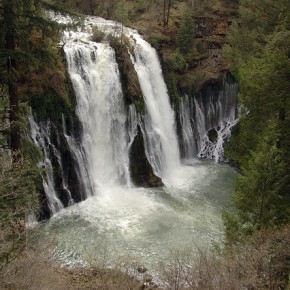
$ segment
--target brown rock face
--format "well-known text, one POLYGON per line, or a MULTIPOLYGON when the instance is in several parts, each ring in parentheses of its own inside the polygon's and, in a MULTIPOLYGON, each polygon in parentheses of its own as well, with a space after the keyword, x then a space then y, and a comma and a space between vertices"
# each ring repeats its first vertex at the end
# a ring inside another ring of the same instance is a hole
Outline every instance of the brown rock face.
POLYGON ((202 17, 198 17, 199 18, 196 18, 197 22, 197 26, 196 37, 199 38, 205 38, 215 36, 224 36, 227 34, 230 24, 230 23, 227 19, 221 18, 202 17))
POLYGON ((134 104, 138 112, 142 112, 144 103, 143 102, 142 92, 139 83, 137 74, 135 70, 129 54, 127 49, 129 46, 128 42, 125 38, 123 41, 125 43, 121 43, 117 40, 112 40, 110 43, 113 48, 114 48, 115 52, 116 59, 118 64, 121 78, 122 88, 124 95, 126 104, 134 104))

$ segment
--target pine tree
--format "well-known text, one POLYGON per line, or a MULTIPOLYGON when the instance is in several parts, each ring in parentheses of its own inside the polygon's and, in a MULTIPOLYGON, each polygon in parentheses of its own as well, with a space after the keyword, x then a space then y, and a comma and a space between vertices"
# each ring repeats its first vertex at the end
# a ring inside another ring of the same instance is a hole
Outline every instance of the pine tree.
POLYGON ((234 196, 235 209, 233 213, 225 213, 225 222, 228 242, 237 242, 246 235, 263 228, 279 226, 289 222, 290 204, 290 180, 287 166, 290 162, 289 152, 290 140, 290 53, 290 2, 286 0, 271 1, 267 0, 243 0, 241 4, 239 21, 232 26, 229 38, 229 45, 224 49, 231 62, 232 68, 239 81, 240 89, 239 99, 241 106, 239 129, 233 139, 235 143, 230 146, 228 153, 241 167, 241 175, 238 179, 234 196))
POLYGON ((123 34, 124 24, 127 22, 128 18, 128 10, 126 6, 126 4, 124 0, 119 0, 116 5, 114 13, 114 16, 117 21, 120 22, 121 26, 121 30, 120 37, 121 42, 123 42, 123 34))
MULTIPOLYGON (((10 146, 12 151, 17 152, 21 149, 21 127, 19 105, 21 101, 27 101, 31 90, 38 91, 43 94, 45 88, 50 86, 49 80, 55 74, 59 80, 64 80, 59 69, 61 65, 61 56, 56 45, 59 40, 60 31, 62 27, 47 16, 46 9, 52 9, 57 10, 58 7, 52 2, 31 0, 3 0, 1 10, 0 22, 1 27, 0 31, 1 43, 0 59, 1 67, 0 82, 8 87, 8 91, 10 107, 10 146)), ((59 90, 63 90, 61 82, 57 83, 53 80, 51 82, 54 86, 58 85, 60 87, 52 89, 59 90)))
POLYGON ((236 242, 241 238, 263 228, 276 227, 286 224, 290 221, 290 197, 288 189, 290 178, 284 152, 280 147, 280 142, 281 134, 278 128, 278 122, 269 121, 260 137, 256 150, 251 152, 250 157, 242 169, 242 175, 238 177, 235 193, 233 197, 233 201, 236 209, 233 213, 228 212, 224 214, 225 223, 228 242, 236 242))
POLYGON ((193 21, 192 16, 190 13, 186 13, 183 17, 178 33, 177 40, 177 45, 182 53, 188 53, 192 47, 195 35, 195 26, 193 21))

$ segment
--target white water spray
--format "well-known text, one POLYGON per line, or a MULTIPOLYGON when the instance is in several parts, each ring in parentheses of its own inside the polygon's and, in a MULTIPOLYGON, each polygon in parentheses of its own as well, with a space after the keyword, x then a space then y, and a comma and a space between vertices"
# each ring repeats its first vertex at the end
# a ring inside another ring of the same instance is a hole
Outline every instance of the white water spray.
POLYGON ((139 80, 144 98, 146 109, 145 115, 141 119, 141 126, 145 145, 146 155, 153 168, 155 174, 163 179, 164 182, 170 184, 176 172, 180 166, 180 156, 175 125, 175 119, 174 112, 171 107, 167 90, 163 77, 161 68, 157 54, 155 49, 148 43, 134 30, 130 30, 129 36, 134 39, 135 49, 134 48, 135 60, 134 64, 139 80))
MULTIPOLYGON (((140 124, 143 133, 146 155, 148 160, 153 168, 154 173, 163 179, 166 183, 170 184, 176 172, 180 167, 180 156, 175 125, 175 119, 174 112, 171 107, 167 90, 163 77, 161 68, 157 54, 155 49, 139 35, 136 30, 124 27, 124 34, 130 39, 131 43, 134 47, 135 58, 131 58, 135 67, 144 98, 146 108, 144 116, 139 116, 138 120, 140 124)), ((116 22, 97 17, 88 17, 86 20, 86 26, 89 27, 88 34, 84 35, 86 37, 93 32, 91 28, 95 26, 106 34, 119 38, 121 25, 116 22)), ((75 40, 80 38, 80 33, 77 33, 73 36, 75 40)), ((72 46, 76 46, 75 42, 72 46)))
POLYGON ((127 138, 126 131, 126 116, 120 82, 118 68, 115 59, 114 51, 106 44, 98 44, 91 42, 86 43, 88 44, 71 42, 66 44, 64 48, 68 65, 68 71, 70 75, 76 95, 77 103, 76 111, 83 128, 82 141, 82 145, 86 154, 86 164, 83 165, 87 167, 94 194, 103 186, 110 186, 124 184, 129 186, 130 182, 127 138))
POLYGON ((224 80, 222 90, 215 94, 212 92, 207 95, 192 96, 191 100, 186 96, 181 100, 179 116, 181 129, 181 133, 184 155, 186 159, 190 159, 196 156, 201 158, 214 159, 215 162, 224 161, 224 150, 223 146, 224 142, 230 138, 231 134, 231 130, 239 121, 237 116, 236 107, 236 100, 238 89, 237 84, 224 80), (215 135, 214 138, 209 137, 211 133, 215 135))
POLYGON ((50 140, 50 126, 51 126, 50 122, 37 124, 34 119, 32 115, 29 118, 30 127, 31 131, 31 136, 35 144, 42 148, 44 153, 44 161, 39 164, 40 167, 44 167, 46 169, 44 173, 43 180, 43 186, 49 207, 52 214, 54 214, 61 210, 64 206, 58 197, 55 188, 55 182, 53 174, 53 168, 51 160, 51 154, 50 150, 56 151, 56 149, 50 140))
POLYGON ((128 114, 128 126, 129 142, 128 146, 129 150, 130 148, 133 143, 134 139, 136 136, 138 132, 138 115, 135 107, 132 103, 129 107, 128 114))

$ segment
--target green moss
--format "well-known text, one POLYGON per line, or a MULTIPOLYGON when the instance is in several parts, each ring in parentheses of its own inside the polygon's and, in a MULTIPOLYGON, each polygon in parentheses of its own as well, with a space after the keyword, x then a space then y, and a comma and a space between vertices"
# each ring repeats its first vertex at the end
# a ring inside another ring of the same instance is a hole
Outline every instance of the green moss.
POLYGON ((173 66, 168 63, 166 63, 163 69, 164 77, 168 90, 171 102, 175 106, 179 104, 180 100, 184 95, 184 94, 191 95, 195 93, 197 88, 197 85, 200 80, 202 76, 201 75, 196 73, 192 73, 192 71, 186 71, 182 73, 173 70, 173 66))
POLYGON ((178 82, 179 76, 176 72, 172 71, 164 71, 164 76, 171 102, 176 105, 177 103, 178 105, 179 101, 182 96, 178 88, 178 82))
POLYGON ((121 43, 115 39, 111 39, 110 44, 115 50, 115 54, 119 69, 122 86, 122 88, 124 95, 125 102, 127 105, 134 104, 136 108, 138 113, 144 114, 145 108, 144 100, 142 96, 142 92, 139 83, 138 77, 133 64, 131 60, 129 55, 128 50, 133 49, 130 47, 130 43, 128 39, 124 38, 122 43, 121 43))
POLYGON ((65 92, 68 97, 64 98, 57 93, 56 91, 49 87, 44 94, 31 94, 29 97, 29 104, 34 112, 35 112, 39 120, 44 120, 51 119, 57 124, 61 126, 62 124, 62 113, 66 117, 70 116, 71 117, 76 118, 75 112, 76 102, 75 96, 71 81, 70 82, 68 74, 65 83, 65 92))
POLYGON ((71 112, 72 109, 70 105, 64 102, 54 91, 50 90, 44 95, 35 95, 31 96, 30 101, 30 105, 40 120, 51 119, 58 122, 61 122, 61 116, 62 114, 67 115, 71 112))

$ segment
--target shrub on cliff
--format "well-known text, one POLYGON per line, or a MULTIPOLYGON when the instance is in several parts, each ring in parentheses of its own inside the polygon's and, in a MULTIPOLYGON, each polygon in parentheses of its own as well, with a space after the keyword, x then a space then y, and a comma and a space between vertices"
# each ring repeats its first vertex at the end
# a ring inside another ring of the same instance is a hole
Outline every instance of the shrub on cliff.
POLYGON ((37 194, 38 190, 37 186, 40 176, 38 171, 35 166, 29 161, 27 159, 18 157, 16 161, 12 162, 11 156, 5 155, 0 155, 0 182, 1 186, 0 193, 0 239, 1 243, 0 250, 0 269, 12 260, 25 248, 27 236, 25 229, 25 220, 28 214, 30 214, 37 210, 38 204, 38 199, 37 194))

